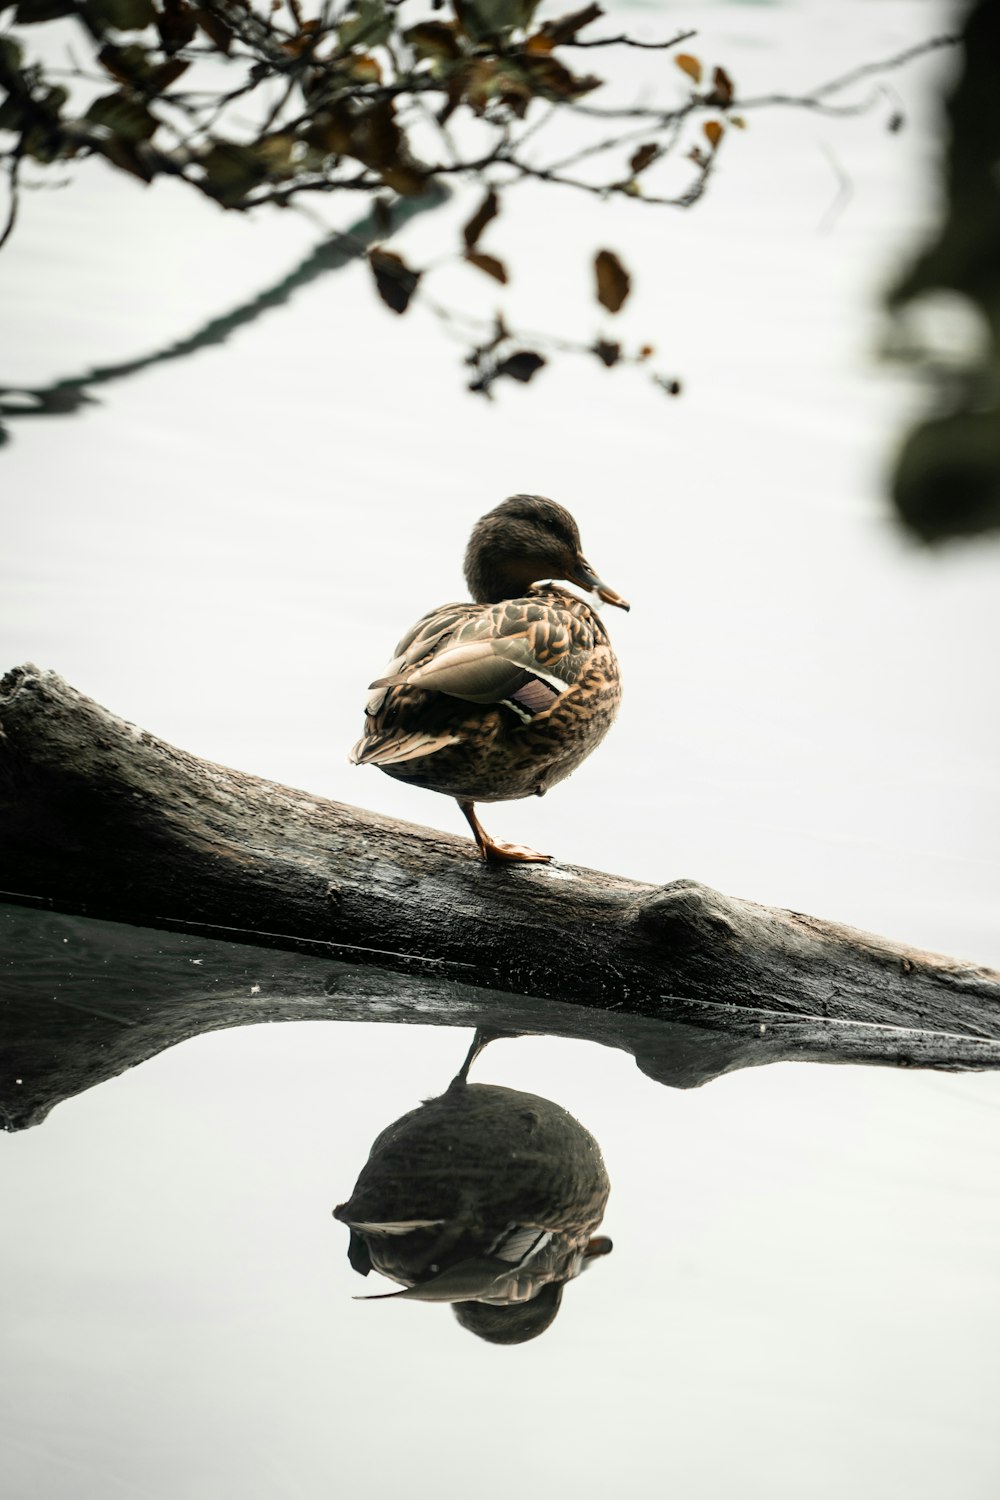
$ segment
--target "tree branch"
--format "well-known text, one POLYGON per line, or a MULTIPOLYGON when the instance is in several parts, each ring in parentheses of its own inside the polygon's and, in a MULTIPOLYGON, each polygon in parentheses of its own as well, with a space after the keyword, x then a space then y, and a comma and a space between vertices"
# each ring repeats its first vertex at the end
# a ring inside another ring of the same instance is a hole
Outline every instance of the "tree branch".
POLYGON ((671 38, 657 42, 647 42, 622 34, 590 40, 582 40, 574 37, 561 42, 559 45, 583 49, 588 48, 600 48, 612 46, 628 47, 645 50, 666 50, 671 49, 698 35, 695 29, 680 32, 671 38))
POLYGON ((6 222, 0 236, 0 250, 4 246, 11 235, 16 225, 19 205, 19 174, 23 156, 19 145, 11 155, 8 174, 9 202, 6 222))

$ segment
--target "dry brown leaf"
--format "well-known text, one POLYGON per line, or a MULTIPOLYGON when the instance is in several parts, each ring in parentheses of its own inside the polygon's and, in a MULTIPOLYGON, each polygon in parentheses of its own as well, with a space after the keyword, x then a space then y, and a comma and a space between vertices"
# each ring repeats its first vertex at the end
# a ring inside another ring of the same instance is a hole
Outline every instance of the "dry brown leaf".
POLYGON ((369 260, 378 292, 383 301, 396 313, 401 314, 406 310, 419 282, 421 274, 408 267, 401 257, 393 252, 374 246, 369 252, 369 260))
POLYGON ((461 48, 457 37, 454 23, 431 20, 413 26, 403 33, 404 39, 413 47, 419 58, 430 58, 442 60, 452 60, 461 56, 461 48))
POLYGON ((508 280, 508 274, 504 263, 494 256, 470 249, 466 253, 465 260, 502 284, 506 284, 508 280))
POLYGON ((631 285, 631 277, 616 254, 607 250, 602 250, 596 256, 594 262, 597 286, 597 297, 602 306, 612 313, 617 313, 628 297, 631 285))
POLYGON ((549 42, 549 51, 552 46, 562 45, 573 39, 580 30, 602 16, 604 12, 599 4, 593 3, 583 9, 544 23, 535 38, 549 42))
POLYGON ((485 228, 499 213, 499 202, 496 192, 490 188, 482 203, 464 227, 462 232, 465 245, 467 250, 473 249, 485 228))
POLYGON ((379 83, 382 79, 382 68, 378 60, 371 54, 352 55, 347 59, 349 76, 360 83, 379 83))
POLYGON ((630 159, 630 169, 633 175, 639 174, 654 161, 659 154, 660 148, 654 143, 647 143, 639 148, 630 159))
POLYGON ((676 55, 674 59, 676 65, 696 83, 701 83, 703 70, 701 62, 693 55, 682 53, 676 55))
POLYGON ((528 382, 546 362, 543 356, 532 350, 517 350, 498 364, 495 373, 496 377, 505 375, 523 383, 528 382))
POLYGON ((715 67, 713 74, 713 88, 717 101, 724 106, 731 102, 734 95, 734 85, 726 70, 721 67, 715 67))

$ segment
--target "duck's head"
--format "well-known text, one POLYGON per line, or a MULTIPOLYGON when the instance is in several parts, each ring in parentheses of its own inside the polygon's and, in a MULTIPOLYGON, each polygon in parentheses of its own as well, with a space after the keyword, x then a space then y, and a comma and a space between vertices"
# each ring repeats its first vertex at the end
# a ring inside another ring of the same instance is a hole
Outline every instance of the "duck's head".
POLYGON ((567 510, 544 496, 520 494, 508 498, 478 521, 473 530, 465 556, 464 573, 474 601, 490 604, 524 595, 532 583, 549 578, 564 579, 598 595, 605 602, 628 610, 630 605, 598 576, 584 556, 577 524, 567 510))
POLYGON ((454 1304, 453 1311, 460 1325, 488 1342, 499 1344, 514 1344, 530 1341, 545 1332, 552 1324, 560 1308, 564 1284, 560 1282, 548 1283, 531 1301, 507 1304, 491 1304, 471 1301, 454 1304))

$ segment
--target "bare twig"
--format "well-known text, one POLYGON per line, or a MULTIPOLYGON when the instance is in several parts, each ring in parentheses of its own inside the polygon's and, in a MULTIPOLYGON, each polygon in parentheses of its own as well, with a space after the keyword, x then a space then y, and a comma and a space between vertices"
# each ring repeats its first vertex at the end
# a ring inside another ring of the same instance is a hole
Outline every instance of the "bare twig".
POLYGON ((23 143, 19 141, 18 146, 12 154, 9 161, 8 173, 10 198, 6 222, 3 230, 0 234, 0 249, 2 249, 12 233, 16 224, 19 205, 19 175, 23 152, 23 143))
POLYGON ((647 42, 622 34, 612 37, 587 40, 573 38, 559 44, 579 48, 601 48, 611 46, 620 46, 646 50, 664 50, 671 49, 698 35, 697 30, 686 30, 669 39, 658 42, 647 42))

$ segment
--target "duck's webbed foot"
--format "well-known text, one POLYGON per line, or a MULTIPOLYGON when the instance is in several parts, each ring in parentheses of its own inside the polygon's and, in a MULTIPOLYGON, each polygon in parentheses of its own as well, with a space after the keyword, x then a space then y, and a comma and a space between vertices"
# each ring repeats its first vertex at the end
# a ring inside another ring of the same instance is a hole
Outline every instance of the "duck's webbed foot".
POLYGON ((481 846, 485 860, 489 863, 551 862, 552 856, 534 850, 527 846, 494 841, 488 838, 481 846))
POLYGON ((552 857, 538 852, 525 846, 499 842, 492 839, 483 828, 476 815, 473 803, 459 800, 458 804, 468 822, 485 861, 491 863, 550 862, 552 857))

